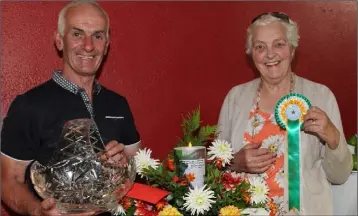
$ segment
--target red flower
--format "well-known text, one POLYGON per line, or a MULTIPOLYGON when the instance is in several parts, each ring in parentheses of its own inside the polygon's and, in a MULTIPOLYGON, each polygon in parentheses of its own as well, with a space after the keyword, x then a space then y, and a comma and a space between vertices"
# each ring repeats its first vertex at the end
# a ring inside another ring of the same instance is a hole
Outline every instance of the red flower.
POLYGON ((141 201, 136 200, 135 203, 136 208, 135 215, 142 216, 155 216, 159 213, 153 209, 153 206, 141 201))
POLYGON ((173 180, 175 183, 179 181, 179 180, 178 176, 174 176, 173 179, 173 180))
POLYGON ((167 203, 164 199, 160 201, 156 204, 156 209, 159 211, 163 209, 166 204, 167 206, 167 203))
POLYGON ((168 161, 168 169, 172 171, 174 171, 175 170, 174 159, 172 159, 168 158, 167 163, 168 161))
POLYGON ((135 215, 140 216, 157 216, 158 214, 158 212, 145 209, 141 208, 137 208, 135 212, 135 215))
POLYGON ((183 180, 179 183, 179 185, 186 186, 188 185, 187 181, 183 180))
POLYGON ((225 187, 226 190, 233 190, 237 187, 235 186, 239 184, 242 182, 242 178, 238 176, 233 176, 233 173, 229 173, 227 172, 222 175, 222 183, 225 187))
POLYGON ((190 182, 194 181, 195 178, 194 173, 189 173, 185 175, 186 178, 188 182, 190 182))
POLYGON ((223 163, 223 159, 219 158, 220 159, 216 159, 214 163, 216 167, 220 169, 220 167, 221 169, 223 165, 222 165, 223 163))
POLYGON ((247 203, 250 203, 251 199, 246 190, 242 190, 241 192, 244 200, 246 204, 247 203))
POLYGON ((277 212, 277 207, 273 201, 273 199, 271 198, 269 203, 270 213, 269 215, 271 216, 275 216, 277 212))
POLYGON ((128 209, 130 208, 132 204, 130 198, 126 197, 124 197, 120 202, 120 203, 126 211, 128 209))

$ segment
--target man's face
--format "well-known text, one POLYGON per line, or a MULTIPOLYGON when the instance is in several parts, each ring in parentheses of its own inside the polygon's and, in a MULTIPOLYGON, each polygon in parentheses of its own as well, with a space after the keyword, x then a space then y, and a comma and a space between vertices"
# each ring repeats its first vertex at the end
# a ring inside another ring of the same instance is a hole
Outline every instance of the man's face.
POLYGON ((56 35, 56 44, 58 49, 63 51, 64 65, 64 72, 74 73, 81 76, 91 76, 95 75, 102 62, 104 55, 106 55, 108 47, 109 39, 106 34, 108 28, 108 24, 105 17, 100 10, 90 5, 81 5, 69 9, 65 17, 65 29, 63 38, 58 32, 56 35))

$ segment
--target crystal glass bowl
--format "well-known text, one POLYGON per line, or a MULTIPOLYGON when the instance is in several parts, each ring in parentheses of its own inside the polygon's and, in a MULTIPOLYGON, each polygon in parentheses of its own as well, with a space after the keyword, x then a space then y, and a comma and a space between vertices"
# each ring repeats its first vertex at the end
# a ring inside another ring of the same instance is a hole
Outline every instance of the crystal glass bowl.
POLYGON ((68 122, 64 125, 63 132, 58 147, 49 163, 45 165, 35 162, 31 166, 30 171, 30 175, 34 189, 43 199, 51 197, 56 200, 56 206, 60 213, 66 214, 92 212, 94 211, 98 212, 115 211, 118 202, 130 189, 133 185, 136 173, 135 161, 133 157, 125 157, 123 154, 120 160, 115 161, 111 158, 102 159, 105 154, 104 148, 94 124, 91 119, 76 119, 68 122))

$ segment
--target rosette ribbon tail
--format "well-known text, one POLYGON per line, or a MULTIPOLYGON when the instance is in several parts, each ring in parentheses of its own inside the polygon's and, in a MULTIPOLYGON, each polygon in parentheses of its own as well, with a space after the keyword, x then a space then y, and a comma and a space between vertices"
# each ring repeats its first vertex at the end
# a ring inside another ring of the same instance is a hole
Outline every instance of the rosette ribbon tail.
POLYGON ((288 183, 288 203, 289 211, 293 210, 296 212, 301 212, 300 191, 300 179, 301 175, 300 170, 300 146, 301 141, 300 132, 303 127, 304 121, 304 116, 307 112, 311 105, 310 101, 304 96, 300 94, 295 93, 291 93, 281 98, 276 105, 275 112, 275 117, 277 122, 282 128, 286 130, 287 140, 287 163, 288 173, 287 177, 288 183))
POLYGON ((295 209, 300 210, 300 130, 301 124, 299 120, 287 120, 287 129, 288 163, 288 181, 289 209, 295 209))

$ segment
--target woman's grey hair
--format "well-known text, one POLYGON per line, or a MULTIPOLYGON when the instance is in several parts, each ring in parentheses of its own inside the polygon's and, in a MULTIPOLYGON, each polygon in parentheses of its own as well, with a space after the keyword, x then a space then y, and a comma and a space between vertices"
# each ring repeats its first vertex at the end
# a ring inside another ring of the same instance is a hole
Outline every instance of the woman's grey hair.
POLYGON ((69 9, 76 7, 80 5, 84 5, 85 4, 90 5, 95 7, 102 13, 105 18, 107 22, 106 36, 108 40, 109 38, 109 17, 108 15, 102 7, 94 0, 76 0, 66 5, 60 12, 58 16, 58 31, 61 36, 64 36, 65 30, 65 23, 66 15, 69 9))
POLYGON ((258 26, 264 26, 274 22, 278 22, 282 24, 286 28, 286 32, 289 44, 290 44, 295 48, 299 47, 298 46, 299 40, 300 37, 298 31, 298 27, 297 23, 292 20, 289 17, 288 20, 284 20, 274 16, 269 13, 261 16, 250 25, 247 30, 246 47, 246 52, 247 54, 251 54, 252 46, 252 34, 254 29, 258 26))

